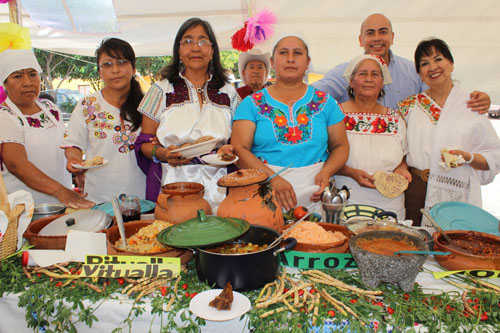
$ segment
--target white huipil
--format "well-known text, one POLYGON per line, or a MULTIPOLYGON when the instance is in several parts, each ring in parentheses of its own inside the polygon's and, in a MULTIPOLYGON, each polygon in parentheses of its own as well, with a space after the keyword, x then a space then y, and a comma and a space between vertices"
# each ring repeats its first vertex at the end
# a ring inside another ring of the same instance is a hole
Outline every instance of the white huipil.
POLYGON ((145 198, 146 177, 137 164, 134 148, 134 144, 140 132, 140 127, 135 131, 130 131, 132 124, 128 121, 122 121, 119 108, 113 106, 106 101, 100 91, 99 91, 79 101, 73 112, 67 128, 67 135, 63 143, 64 147, 77 147, 85 153, 85 158, 89 160, 96 156, 100 156, 109 161, 105 166, 89 169, 85 174, 85 185, 84 190, 88 195, 87 199, 96 203, 109 202, 112 197, 117 197, 121 194, 136 195, 141 199, 145 198))
MULTIPOLYGON (((0 112, 0 142, 5 143, 10 142, 24 145, 29 161, 48 176, 71 190, 71 177, 70 173, 66 171, 66 159, 64 155, 64 151, 60 148, 63 138, 65 129, 61 114, 57 106, 47 100, 35 100, 36 104, 42 110, 38 113, 30 116, 30 118, 35 119, 39 122, 41 117, 47 121, 40 127, 30 126, 27 118, 8 97, 5 102, 9 106, 0 112), (59 113, 59 120, 56 120, 52 112, 59 113), (10 114, 7 110, 11 110, 10 114)), ((4 167, 2 174, 8 193, 12 193, 18 190, 25 190, 32 194, 35 204, 58 202, 57 198, 35 190, 26 185, 4 167)))
MULTIPOLYGON (((194 141, 203 136, 212 136, 219 140, 218 147, 227 142, 231 134, 231 125, 234 112, 240 100, 235 88, 228 83, 217 91, 209 91, 207 83, 202 87, 203 101, 201 111, 196 88, 191 83, 181 75, 182 81, 175 86, 165 79, 155 83, 146 94, 139 108, 140 112, 158 122, 159 124, 156 134, 161 144, 165 147, 172 145, 179 146, 185 143, 194 141)), ((177 182, 195 182, 203 184, 205 188, 204 197, 210 204, 215 213, 221 201, 225 198, 226 189, 217 186, 218 179, 227 174, 226 168, 200 164, 192 164, 173 167, 167 163, 162 163, 162 184, 177 182)))
MULTIPOLYGON (((387 114, 345 113, 344 121, 350 146, 350 152, 346 166, 362 170, 372 175, 377 171, 392 172, 401 162, 407 151, 405 122, 399 114, 391 109, 387 109, 387 114)), ((337 187, 347 186, 350 191, 350 198, 347 204, 362 204, 374 206, 389 211, 395 212, 400 220, 405 218, 404 193, 394 198, 387 198, 375 189, 360 186, 354 179, 346 176, 335 175, 337 187)))

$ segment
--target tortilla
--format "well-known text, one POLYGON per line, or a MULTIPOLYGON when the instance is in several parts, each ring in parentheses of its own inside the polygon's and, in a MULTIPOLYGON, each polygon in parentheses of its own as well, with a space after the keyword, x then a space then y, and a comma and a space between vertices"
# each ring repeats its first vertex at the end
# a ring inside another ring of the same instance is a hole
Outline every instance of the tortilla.
POLYGON ((103 164, 104 161, 103 157, 99 156, 96 156, 90 160, 86 160, 83 164, 83 165, 88 167, 91 166, 95 166, 103 164))
POLYGON ((456 155, 450 154, 447 148, 442 148, 440 151, 444 159, 444 161, 448 168, 454 168, 458 166, 458 156, 456 155))
POLYGON ((407 189, 408 185, 408 180, 401 175, 394 173, 390 173, 382 171, 378 171, 374 173, 374 184, 377 190, 384 196, 388 198, 395 198, 401 194, 407 189))

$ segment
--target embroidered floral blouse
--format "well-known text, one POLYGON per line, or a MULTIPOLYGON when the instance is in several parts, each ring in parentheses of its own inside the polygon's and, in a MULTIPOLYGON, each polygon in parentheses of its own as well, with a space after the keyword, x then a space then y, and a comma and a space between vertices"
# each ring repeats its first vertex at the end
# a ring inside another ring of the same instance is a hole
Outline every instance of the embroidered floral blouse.
POLYGON ((97 203, 110 201, 111 197, 117 197, 122 193, 133 195, 137 195, 141 198, 145 198, 145 176, 137 165, 134 149, 135 140, 140 132, 140 127, 137 131, 131 132, 131 122, 121 120, 119 109, 109 104, 99 91, 79 101, 68 124, 67 135, 63 142, 63 146, 78 148, 84 152, 87 160, 99 155, 109 161, 107 165, 86 171, 85 190, 88 194, 88 199, 97 203))
POLYGON ((408 150, 407 163, 410 167, 414 167, 421 170, 428 169, 431 163, 432 148, 434 143, 435 129, 441 114, 441 107, 429 96, 424 92, 410 96, 398 104, 399 110, 404 116, 408 125, 407 135, 408 139, 408 150))
POLYGON ((252 153, 266 163, 278 166, 285 166, 293 163, 294 168, 311 165, 318 162, 325 161, 328 157, 328 138, 327 127, 342 121, 343 116, 337 103, 330 95, 309 86, 304 96, 290 107, 272 98, 266 88, 251 95, 242 102, 236 111, 234 120, 250 120, 256 124, 252 153))
MULTIPOLYGON (((0 106, 0 142, 6 142, 24 144, 24 137, 23 120, 7 107, 5 106, 0 106)), ((41 111, 37 113, 26 117, 29 126, 36 128, 51 128, 56 126, 44 112, 41 111)), ((39 100, 42 104, 54 117, 58 122, 60 118, 60 112, 56 105, 50 101, 45 99, 41 99, 39 100)))

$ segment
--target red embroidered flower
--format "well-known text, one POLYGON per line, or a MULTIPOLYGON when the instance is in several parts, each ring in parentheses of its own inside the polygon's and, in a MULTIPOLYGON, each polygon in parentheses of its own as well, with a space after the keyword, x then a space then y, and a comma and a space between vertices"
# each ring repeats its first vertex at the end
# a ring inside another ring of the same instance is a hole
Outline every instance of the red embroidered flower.
POLYGON ((297 122, 300 124, 306 125, 309 121, 309 117, 308 119, 307 115, 303 114, 299 114, 297 117, 297 122))
POLYGON ((323 103, 325 101, 326 97, 326 93, 321 91, 317 91, 315 92, 316 96, 320 99, 316 102, 320 103, 323 103))
POLYGON ((293 141, 291 142, 297 143, 297 141, 302 139, 302 131, 296 126, 294 127, 289 127, 288 129, 288 133, 284 134, 285 138, 287 138, 288 141, 293 141))
POLYGON ((356 120, 354 118, 347 116, 344 119, 345 127, 346 125, 346 130, 352 130, 356 124, 356 120))
POLYGON ((380 118, 377 118, 371 123, 373 127, 374 128, 370 131, 373 133, 383 133, 385 132, 387 128, 387 124, 384 119, 380 118))
POLYGON ((261 101, 263 94, 264 93, 254 93, 252 96, 253 99, 257 101, 261 101))
POLYGON ((41 123, 39 119, 30 117, 26 117, 26 118, 28 122, 30 127, 40 128, 41 127, 41 123))
POLYGON ((286 126, 287 125, 287 121, 286 117, 282 116, 276 116, 274 122, 275 122, 277 126, 281 128, 286 126))

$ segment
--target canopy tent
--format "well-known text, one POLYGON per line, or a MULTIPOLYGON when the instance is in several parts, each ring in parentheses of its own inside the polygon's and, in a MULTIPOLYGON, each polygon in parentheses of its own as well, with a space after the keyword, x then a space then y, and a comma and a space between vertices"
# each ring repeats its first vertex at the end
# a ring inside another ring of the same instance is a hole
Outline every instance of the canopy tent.
MULTIPOLYGON (((173 40, 180 25, 188 18, 196 16, 208 20, 213 26, 222 50, 231 49, 231 37, 251 15, 266 7, 276 14, 275 37, 286 31, 301 31, 308 40, 315 73, 324 73, 337 64, 348 60, 363 51, 359 46, 358 38, 361 21, 368 15, 375 12, 383 13, 391 19, 395 36, 393 50, 396 54, 411 59, 417 43, 423 38, 434 36, 444 39, 450 46, 455 59, 454 77, 470 90, 475 89, 489 92, 493 102, 500 102, 500 88, 496 81, 500 76, 499 56, 500 46, 500 0, 478 0, 474 1, 456 0, 423 0, 419 1, 407 0, 392 1, 386 0, 373 1, 363 0, 312 0, 306 1, 286 0, 194 0, 185 1, 163 0, 113 0, 118 31, 114 33, 63 31, 58 29, 37 25, 26 11, 22 10, 22 24, 30 29, 33 47, 73 54, 91 55, 103 37, 114 36, 130 41, 139 56, 167 55, 171 53, 173 40)), ((93 0, 44 0, 40 5, 48 6, 54 2, 67 9, 78 3, 89 4, 80 14, 87 15, 89 24, 95 26, 97 12, 92 7, 93 0)), ((0 4, 0 22, 9 22, 8 6, 0 4)), ((67 11, 52 11, 51 17, 45 17, 46 21, 54 20, 57 15, 65 15, 67 11)), ((257 47, 264 50, 271 50, 272 39, 257 47)))

